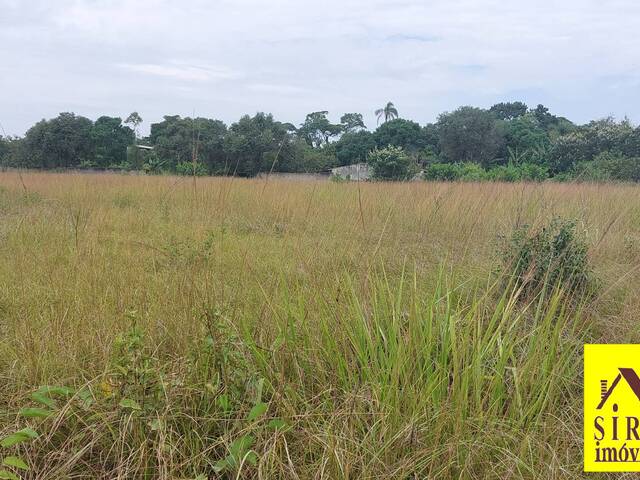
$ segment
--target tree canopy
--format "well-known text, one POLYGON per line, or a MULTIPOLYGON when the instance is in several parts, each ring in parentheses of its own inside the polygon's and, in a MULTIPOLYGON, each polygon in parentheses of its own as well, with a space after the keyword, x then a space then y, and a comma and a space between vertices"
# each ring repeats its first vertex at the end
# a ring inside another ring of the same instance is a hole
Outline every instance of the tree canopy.
POLYGON ((451 163, 462 162, 473 162, 487 166, 495 162, 496 158, 504 143, 504 135, 500 124, 495 121, 494 117, 489 111, 469 106, 463 106, 452 112, 441 114, 438 121, 439 142, 444 160, 451 163))
MULTIPOLYGON (((54 118, 38 122, 21 138, 0 137, 0 166, 35 168, 73 168, 142 169, 148 172, 253 176, 261 172, 327 172, 331 167, 367 162, 378 167, 408 160, 411 166, 423 171, 428 179, 522 179, 537 180, 548 178, 626 179, 636 181, 640 178, 640 128, 628 120, 600 119, 579 126, 553 113, 544 104, 529 108, 522 101, 496 103, 488 109, 466 106, 441 114, 436 121, 422 126, 414 121, 398 117, 398 111, 391 101, 375 112, 381 122, 374 131, 367 130, 362 114, 355 112, 343 113, 336 122, 327 110, 310 112, 297 129, 292 123, 279 121, 266 112, 243 116, 228 127, 221 120, 167 115, 160 122, 152 123, 148 137, 140 137, 141 116, 134 111, 123 121, 120 117, 102 116, 95 121, 72 113, 62 113, 54 118), (128 152, 144 152, 140 156, 128 152), (144 147, 132 147, 136 142, 144 147)), ((380 174, 385 178, 398 178, 395 174, 380 174)))
POLYGON ((528 109, 527 105, 519 101, 513 102, 501 102, 492 106, 489 110, 492 113, 499 119, 504 120, 512 120, 524 115, 527 113, 528 109))

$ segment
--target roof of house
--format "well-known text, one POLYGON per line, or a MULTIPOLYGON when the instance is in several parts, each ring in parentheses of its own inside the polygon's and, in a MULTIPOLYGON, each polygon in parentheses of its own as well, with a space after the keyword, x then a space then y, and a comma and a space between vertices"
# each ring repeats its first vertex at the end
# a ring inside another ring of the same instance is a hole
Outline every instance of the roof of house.
POLYGON ((603 396, 597 408, 597 409, 601 409, 604 405, 618 384, 621 378, 624 378, 627 383, 633 391, 639 401, 640 399, 640 379, 633 368, 619 368, 619 373, 614 380, 607 392, 603 396))

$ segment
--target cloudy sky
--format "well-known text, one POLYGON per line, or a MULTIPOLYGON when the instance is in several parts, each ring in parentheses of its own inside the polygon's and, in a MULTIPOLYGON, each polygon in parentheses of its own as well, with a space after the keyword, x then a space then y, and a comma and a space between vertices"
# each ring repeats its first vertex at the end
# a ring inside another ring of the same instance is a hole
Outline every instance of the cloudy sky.
POLYGON ((491 0, 326 0, 318 2, 291 0, 0 0, 0 121, 7 134, 21 134, 36 121, 56 115, 59 111, 72 111, 95 119, 102 114, 124 116, 136 109, 145 120, 145 127, 168 114, 207 116, 232 122, 244 113, 271 112, 280 120, 301 123, 308 112, 327 109, 336 122, 343 112, 362 112, 369 127, 375 127, 374 109, 392 100, 402 116, 424 123, 434 121, 440 112, 468 104, 487 107, 499 101, 521 100, 531 105, 542 104, 578 123, 609 115, 640 121, 640 1, 632 0, 495 1, 491 0))

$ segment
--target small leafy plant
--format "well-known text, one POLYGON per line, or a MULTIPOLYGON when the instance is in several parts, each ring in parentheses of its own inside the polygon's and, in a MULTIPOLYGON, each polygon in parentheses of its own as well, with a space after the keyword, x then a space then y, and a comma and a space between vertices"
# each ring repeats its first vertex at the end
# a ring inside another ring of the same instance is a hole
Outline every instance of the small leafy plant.
MULTIPOLYGON (((31 394, 31 401, 35 404, 42 405, 37 407, 31 406, 22 408, 19 412, 20 416, 31 421, 44 420, 55 414, 58 406, 57 399, 62 398, 66 401, 68 397, 73 396, 76 392, 69 388, 61 386, 43 386, 31 394)), ((19 480, 21 473, 28 472, 30 468, 26 461, 21 457, 15 454, 1 457, 0 475, 0 479, 9 480, 19 480)), ((39 433, 31 427, 25 427, 5 437, 0 441, 0 454, 5 450, 13 448, 26 442, 29 442, 39 437, 39 433)), ((83 396, 79 392, 78 399, 83 396)))
POLYGON ((539 228, 532 228, 526 225, 514 231, 504 251, 504 271, 514 274, 516 286, 522 289, 523 298, 530 298, 537 295, 550 286, 559 285, 568 292, 585 292, 593 283, 593 277, 588 258, 588 250, 584 235, 579 232, 576 221, 556 218, 539 228))

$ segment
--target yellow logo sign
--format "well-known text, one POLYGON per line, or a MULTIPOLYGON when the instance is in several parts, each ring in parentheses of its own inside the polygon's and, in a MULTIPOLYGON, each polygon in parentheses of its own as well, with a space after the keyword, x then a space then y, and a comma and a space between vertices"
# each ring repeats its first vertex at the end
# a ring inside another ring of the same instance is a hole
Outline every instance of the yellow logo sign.
POLYGON ((589 344, 584 346, 584 471, 589 472, 640 472, 640 345, 589 344))

